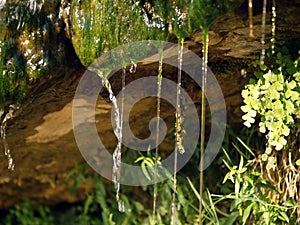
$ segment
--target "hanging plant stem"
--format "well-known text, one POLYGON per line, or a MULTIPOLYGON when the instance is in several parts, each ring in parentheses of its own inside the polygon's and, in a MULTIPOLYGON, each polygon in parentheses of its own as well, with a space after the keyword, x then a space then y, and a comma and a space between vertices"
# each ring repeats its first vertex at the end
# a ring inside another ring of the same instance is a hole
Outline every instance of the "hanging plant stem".
POLYGON ((199 224, 201 225, 202 223, 202 209, 203 189, 203 178, 204 158, 203 160, 205 145, 204 146, 205 140, 205 123, 206 113, 205 109, 206 103, 205 95, 206 89, 207 71, 208 55, 208 45, 209 39, 208 32, 208 28, 204 28, 203 31, 203 46, 202 53, 203 51, 202 66, 202 90, 201 111, 201 126, 200 147, 200 166, 199 171, 200 169, 199 190, 200 197, 199 204, 199 224))
POLYGON ((157 114, 156 133, 156 139, 155 158, 154 185, 153 205, 153 216, 152 223, 153 225, 156 224, 156 215, 157 193, 158 195, 157 186, 157 182, 159 157, 158 154, 159 146, 158 148, 159 142, 159 138, 160 132, 159 134, 160 120, 159 121, 160 114, 160 110, 161 104, 160 100, 161 96, 162 73, 163 59, 163 48, 161 47, 160 46, 158 50, 159 52, 159 65, 157 79, 157 114))
POLYGON ((178 51, 178 76, 176 98, 176 111, 175 116, 176 114, 175 133, 175 138, 176 144, 175 142, 174 158, 173 185, 172 206, 171 208, 172 212, 171 221, 171 225, 175 225, 177 212, 176 211, 176 202, 177 182, 177 170, 178 150, 179 152, 181 147, 180 145, 182 137, 180 126, 181 127, 182 114, 181 116, 181 101, 180 103, 181 95, 181 87, 182 73, 181 69, 182 69, 183 54, 183 50, 184 38, 180 37, 179 36, 178 51))

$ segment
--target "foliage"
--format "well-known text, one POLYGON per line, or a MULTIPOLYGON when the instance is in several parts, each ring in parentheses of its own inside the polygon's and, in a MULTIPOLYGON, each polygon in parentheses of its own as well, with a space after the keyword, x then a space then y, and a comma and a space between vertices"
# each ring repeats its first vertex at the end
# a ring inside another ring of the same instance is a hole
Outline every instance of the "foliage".
POLYGON ((260 224, 294 224, 299 223, 299 210, 295 201, 297 201, 297 187, 299 184, 299 170, 295 167, 299 161, 299 140, 297 140, 300 130, 299 124, 300 114, 300 58, 294 60, 285 47, 281 49, 283 50, 275 55, 269 55, 264 65, 257 61, 252 64, 261 70, 255 72, 256 79, 250 79, 250 83, 245 88, 242 92, 245 105, 241 107, 242 111, 246 114, 242 117, 245 120, 244 125, 249 127, 258 125, 259 131, 265 135, 267 143, 266 144, 265 152, 252 162, 248 161, 245 171, 240 172, 234 167, 230 167, 231 171, 229 176, 234 183, 240 182, 242 188, 238 193, 243 193, 250 194, 250 199, 241 202, 242 197, 238 196, 239 205, 245 212, 244 216, 246 220, 252 214, 252 220, 260 224), (259 123, 255 125, 255 118, 259 115, 259 123))
POLYGON ((282 67, 266 71, 267 67, 264 65, 260 65, 264 72, 263 75, 261 73, 257 73, 258 80, 251 79, 249 83, 242 92, 242 96, 244 100, 245 105, 241 107, 242 111, 246 114, 242 118, 245 120, 244 125, 250 127, 255 122, 255 118, 258 114, 260 117, 259 128, 260 132, 265 133, 267 140, 267 146, 265 154, 262 156, 264 161, 269 161, 268 166, 268 170, 274 165, 274 157, 268 157, 272 152, 273 146, 276 150, 280 150, 287 146, 287 137, 299 129, 297 121, 300 115, 300 70, 299 59, 292 64, 290 62, 287 58, 278 53, 276 62, 280 64, 284 67, 289 66, 283 71, 282 67))
POLYGON ((26 77, 25 72, 25 67, 23 58, 18 55, 15 46, 11 44, 5 42, 1 42, 0 45, 1 50, 0 69, 0 88, 1 86, 0 95, 0 101, 2 104, 8 99, 14 100, 20 98, 18 97, 23 97, 28 81, 26 77))
MULTIPOLYGON (((231 130, 223 145, 223 153, 220 158, 229 170, 224 177, 222 187, 217 194, 206 189, 202 203, 204 207, 204 215, 203 224, 217 224, 221 225, 242 224, 259 224, 263 225, 284 224, 297 224, 297 212, 298 206, 296 202, 291 199, 287 201, 279 201, 281 193, 274 185, 265 178, 265 171, 262 159, 256 158, 252 150, 241 138, 236 136, 231 130), (240 156, 238 161, 235 156, 240 156), (234 152, 239 153, 234 155, 234 152)), ((200 194, 194 186, 192 181, 188 181, 196 197, 200 200, 200 194)), ((245 142, 250 142, 249 137, 245 142)))
POLYGON ((128 43, 132 41, 145 40, 147 39, 147 28, 143 21, 141 14, 141 9, 136 1, 126 0, 127 1, 116 0, 112 1, 108 0, 102 1, 98 0, 92 1, 83 1, 73 0, 72 3, 73 10, 72 11, 72 28, 73 32, 72 36, 72 40, 75 50, 83 65, 88 66, 104 52, 117 47, 120 45, 128 43))
POLYGON ((54 218, 50 213, 50 209, 46 207, 39 207, 35 209, 30 203, 29 201, 25 201, 23 204, 14 206, 10 211, 8 215, 5 218, 5 219, 0 222, 0 224, 11 225, 17 224, 22 225, 35 225, 39 224, 44 225, 50 225, 54 224, 54 218))
MULTIPOLYGON (((219 165, 218 172, 213 171, 213 176, 218 176, 221 167, 225 165, 229 170, 223 179, 223 185, 220 180, 215 181, 213 190, 205 189, 202 200, 203 210, 202 223, 211 225, 256 224, 268 225, 275 224, 295 224, 297 204, 292 200, 277 202, 281 192, 264 177, 263 162, 257 158, 249 146, 233 132, 229 130, 223 146, 223 151, 215 162, 219 165)), ((113 186, 98 175, 89 171, 87 165, 78 166, 68 175, 74 184, 72 192, 76 192, 81 184, 86 185, 85 193, 86 197, 84 202, 65 210, 62 214, 45 207, 38 211, 27 203, 14 208, 10 212, 3 220, 5 224, 31 224, 22 221, 28 221, 28 217, 37 224, 64 224, 66 220, 70 224, 149 224, 152 220, 151 199, 153 192, 153 186, 148 186, 139 188, 127 187, 122 188, 121 198, 125 204, 125 213, 120 213, 115 199, 113 186)), ((177 175, 177 203, 176 224, 199 224, 197 201, 201 198, 196 185, 199 176, 193 176, 195 167, 189 166, 177 175), (185 170, 190 172, 188 176, 185 170)), ((169 224, 171 216, 170 202, 172 201, 173 181, 170 179, 158 184, 157 224, 169 224)), ((150 151, 144 154, 134 152, 135 162, 141 165, 146 176, 154 171, 148 170, 155 163, 155 158, 150 151)), ((256 136, 243 133, 239 136, 249 136, 247 143, 256 136)), ((132 155, 125 153, 124 160, 132 161, 132 155)))
POLYGON ((272 184, 263 177, 263 173, 260 169, 260 161, 256 159, 249 160, 244 164, 244 158, 242 157, 238 166, 234 165, 229 165, 227 164, 230 170, 224 179, 224 183, 229 180, 233 183, 235 188, 234 193, 222 197, 232 200, 230 210, 232 214, 239 214, 237 218, 240 224, 259 224, 263 225, 280 224, 296 224, 296 216, 297 204, 291 200, 286 202, 277 202, 273 192, 276 191, 278 197, 280 193, 272 184))
POLYGON ((28 1, 22 0, 17 2, 7 2, 1 11, 3 11, 4 19, 0 21, 1 34, 0 41, 0 88, 0 101, 2 105, 9 100, 15 101, 14 100, 22 98, 25 94, 30 82, 46 74, 49 68, 55 61, 54 55, 58 52, 58 46, 56 42, 59 38, 55 36, 55 15, 51 13, 52 17, 48 16, 47 12, 42 10, 43 5, 43 1, 39 0, 32 0, 28 1))
POLYGON ((232 6, 233 0, 219 0, 215 1, 207 0, 193 0, 192 2, 191 0, 190 11, 190 15, 191 19, 190 19, 193 24, 194 28, 204 30, 208 30, 208 29, 213 21, 219 16, 223 14, 228 11, 231 6, 232 6))

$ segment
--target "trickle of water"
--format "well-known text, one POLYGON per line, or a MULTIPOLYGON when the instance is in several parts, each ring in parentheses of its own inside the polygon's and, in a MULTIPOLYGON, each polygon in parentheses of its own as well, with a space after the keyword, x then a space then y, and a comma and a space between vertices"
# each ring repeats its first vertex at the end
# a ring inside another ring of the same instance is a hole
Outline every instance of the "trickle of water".
POLYGON ((0 9, 4 8, 4 6, 6 2, 6 0, 0 0, 0 9))
POLYGON ((36 2, 36 0, 29 0, 27 4, 27 6, 32 14, 35 14, 36 12, 40 12, 44 3, 44 0, 43 0, 39 3, 36 2))
POLYGON ((206 88, 207 76, 208 53, 208 46, 209 40, 208 29, 203 29, 203 45, 202 72, 202 86, 201 111, 201 127, 200 148, 200 163, 199 168, 200 172, 199 185, 199 192, 200 196, 199 205, 199 224, 202 224, 202 202, 201 202, 203 198, 203 169, 204 163, 203 158, 205 146, 204 147, 205 139, 205 121, 206 113, 205 108, 206 104, 205 97, 206 88))
POLYGON ((252 0, 248 0, 248 6, 249 22, 249 37, 252 37, 250 38, 254 37, 253 28, 253 5, 252 0))
MULTIPOLYGON (((122 99, 121 112, 120 114, 120 110, 118 106, 117 99, 114 94, 110 83, 107 78, 108 77, 104 75, 102 71, 97 71, 97 75, 101 77, 103 86, 106 87, 107 90, 109 94, 109 98, 113 105, 113 109, 114 111, 113 113, 116 126, 114 130, 114 134, 116 135, 118 143, 113 153, 113 159, 112 178, 116 191, 116 198, 118 206, 119 211, 121 212, 125 212, 125 208, 124 203, 120 198, 120 189, 121 167, 121 157, 122 135, 122 128, 123 118, 122 114, 123 114, 124 100, 123 91, 122 94, 122 99)), ((124 69, 123 67, 122 84, 122 90, 124 90, 125 86, 125 78, 126 70, 124 73, 124 69)))
POLYGON ((263 4, 262 19, 262 25, 261 32, 262 34, 261 39, 262 49, 260 61, 261 64, 264 64, 265 56, 266 49, 265 48, 265 30, 266 18, 266 14, 267 0, 263 0, 263 4))
POLYGON ((131 74, 136 72, 137 66, 137 64, 136 63, 132 61, 130 67, 129 71, 131 74))
POLYGON ((272 36, 271 40, 272 46, 271 45, 272 54, 276 53, 275 52, 275 42, 276 38, 275 40, 276 23, 276 0, 273 0, 272 3, 272 36))
POLYGON ((19 103, 14 105, 10 105, 9 108, 8 112, 5 114, 4 110, 1 109, 0 112, 0 118, 4 115, 5 115, 1 123, 0 130, 1 138, 3 139, 4 149, 4 153, 7 158, 8 162, 8 169, 13 171, 15 166, 14 161, 12 157, 11 152, 9 148, 9 146, 6 140, 6 134, 7 122, 15 117, 16 112, 20 107, 19 103))
MULTIPOLYGON (((122 85, 121 104, 121 108, 117 114, 119 114, 119 119, 115 118, 115 122, 119 124, 115 126, 118 127, 117 131, 115 132, 117 137, 118 143, 113 153, 113 169, 112 178, 115 186, 116 192, 116 198, 118 206, 119 211, 121 212, 125 212, 125 208, 124 203, 120 198, 120 188, 121 168, 121 161, 122 155, 121 151, 123 135, 123 121, 124 101, 124 94, 126 82, 125 83, 126 73, 126 67, 122 67, 122 85)), ((109 92, 113 94, 112 90, 109 92)), ((114 104, 117 106, 117 103, 114 104)), ((114 99, 116 100, 115 96, 114 99)))
MULTIPOLYGON (((123 121, 124 101, 124 94, 125 88, 126 82, 125 84, 126 72, 126 67, 122 67, 122 85, 121 106, 121 110, 119 110, 119 118, 118 120, 115 118, 118 127, 117 132, 118 130, 117 138, 118 142, 117 146, 114 151, 113 156, 113 175, 112 173, 113 178, 112 178, 115 185, 116 191, 116 199, 118 204, 118 208, 120 212, 125 212, 125 208, 124 203, 120 198, 120 188, 121 168, 121 161, 122 155, 121 151, 123 135, 123 121)), ((111 92, 112 94, 112 89, 111 92)))

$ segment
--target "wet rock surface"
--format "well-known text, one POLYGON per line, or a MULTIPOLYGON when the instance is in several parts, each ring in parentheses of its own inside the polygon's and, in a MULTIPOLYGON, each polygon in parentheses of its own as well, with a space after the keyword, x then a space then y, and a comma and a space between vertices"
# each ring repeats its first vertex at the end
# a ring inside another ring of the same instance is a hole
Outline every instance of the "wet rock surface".
MULTIPOLYGON (((76 166, 85 163, 75 142, 72 127, 72 102, 78 82, 86 70, 74 56, 69 56, 67 67, 52 70, 50 76, 41 80, 31 89, 28 97, 24 101, 17 117, 8 123, 7 140, 15 165, 15 171, 7 171, 7 160, 4 154, 2 140, 0 147, 0 207, 5 208, 20 202, 26 197, 35 203, 53 205, 63 202, 75 202, 84 199, 84 186, 80 186, 75 194, 69 194, 73 183, 69 178, 69 174, 76 166)), ((258 59, 261 46, 260 42, 261 30, 261 16, 258 12, 254 19, 254 38, 249 38, 249 32, 247 22, 247 10, 242 7, 236 12, 232 12, 216 20, 210 29, 209 64, 219 83, 225 98, 229 125, 238 130, 241 126, 241 117, 242 113, 240 109, 242 102, 240 91, 248 81, 252 71, 248 71, 248 76, 241 76, 241 69, 249 69, 248 64, 254 59, 258 59)), ((284 39, 298 38, 300 34, 299 4, 278 3, 278 15, 277 34, 278 42, 283 43, 284 39)), ((112 104, 107 101, 107 97, 104 90, 98 98, 95 118, 97 130, 107 149, 113 151, 117 142, 112 129, 111 120, 111 110, 112 104)), ((134 107, 130 119, 130 123, 133 129, 133 133, 142 138, 149 135, 148 125, 155 112, 156 98, 150 98, 141 102, 134 107)), ((158 65, 154 64, 139 64, 136 73, 129 75, 126 80, 127 84, 131 81, 146 76, 156 76, 158 65)), ((201 89, 192 82, 184 78, 183 87, 188 91, 196 106, 200 107, 201 89)), ((202 40, 201 32, 197 32, 185 41, 185 46, 201 56, 202 40)), ((169 104, 163 101, 162 116, 166 120, 170 130, 175 122, 174 109, 169 104)), ((163 75, 169 79, 176 80, 178 70, 169 66, 164 66, 163 75)), ((115 74, 111 80, 114 92, 117 93, 121 87, 121 71, 115 74)), ((172 150, 172 141, 170 137, 162 144, 162 151, 168 152, 172 150)), ((266 27, 266 34, 270 35, 271 27, 269 22, 266 27)))

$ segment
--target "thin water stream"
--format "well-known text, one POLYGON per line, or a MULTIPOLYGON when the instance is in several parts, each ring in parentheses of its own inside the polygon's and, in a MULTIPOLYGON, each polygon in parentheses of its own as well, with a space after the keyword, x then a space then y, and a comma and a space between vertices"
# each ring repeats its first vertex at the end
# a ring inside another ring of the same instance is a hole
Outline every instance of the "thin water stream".
POLYGON ((113 175, 112 173, 113 178, 112 178, 114 182, 116 190, 116 199, 118 204, 118 208, 120 212, 125 212, 125 208, 124 203, 120 198, 120 188, 121 170, 121 166, 122 152, 121 152, 123 136, 123 122, 124 102, 124 92, 126 84, 125 80, 126 76, 126 68, 125 65, 122 69, 122 81, 121 106, 120 113, 119 126, 119 130, 118 128, 119 133, 117 136, 118 141, 117 146, 114 151, 113 154, 113 175))
POLYGON ((207 73, 208 67, 207 69, 208 59, 208 48, 209 38, 208 31, 207 27, 206 30, 204 27, 203 32, 203 47, 202 52, 203 50, 202 69, 202 86, 201 107, 201 126, 200 147, 200 169, 199 192, 200 196, 199 207, 199 224, 202 224, 202 202, 201 202, 203 198, 203 172, 204 160, 203 160, 205 145, 204 146, 205 140, 205 125, 206 113, 205 109, 206 103, 205 93, 206 91, 207 73))
POLYGON ((124 93, 125 85, 126 71, 126 67, 122 67, 122 85, 121 106, 120 113, 119 126, 119 130, 118 128, 119 134, 117 135, 118 139, 118 143, 113 153, 113 180, 115 185, 116 191, 116 198, 118 206, 119 211, 121 212, 125 212, 125 208, 124 203, 120 198, 120 189, 121 169, 121 165, 122 151, 121 153, 123 134, 123 121, 124 101, 124 93))
POLYGON ((276 32, 275 34, 276 30, 276 0, 273 0, 272 3, 272 31, 271 31, 272 33, 271 44, 272 42, 271 51, 273 55, 275 52, 275 40, 276 42, 275 36, 276 32))
MULTIPOLYGON (((120 198, 120 190, 121 168, 121 158, 122 136, 122 123, 123 118, 122 116, 124 104, 124 96, 122 96, 121 111, 117 103, 117 99, 114 94, 110 83, 107 78, 109 76, 103 75, 105 74, 101 71, 97 71, 97 75, 101 77, 103 86, 106 88, 109 94, 109 98, 113 105, 113 109, 111 109, 115 111, 113 113, 115 124, 114 133, 117 138, 117 145, 113 153, 113 159, 112 178, 116 191, 116 198, 118 206, 119 211, 121 212, 125 212, 125 208, 124 203, 120 198)), ((122 84, 122 89, 125 88, 125 84, 124 86, 125 81, 126 69, 124 73, 124 69, 123 67, 122 84)))
POLYGON ((262 19, 261 36, 261 41, 262 49, 260 61, 261 64, 264 64, 266 51, 265 42, 265 32, 266 18, 266 14, 267 0, 263 0, 263 6, 262 15, 262 19))
POLYGON ((254 37, 253 26, 253 4, 252 0, 248 0, 248 6, 249 22, 249 37, 253 38, 254 37))
POLYGON ((0 119, 4 114, 4 117, 1 123, 0 130, 1 131, 0 135, 3 141, 4 149, 4 153, 7 158, 8 162, 8 169, 13 171, 15 167, 14 161, 12 155, 11 156, 11 151, 8 144, 7 139, 6 141, 7 122, 14 118, 16 115, 17 110, 21 107, 20 106, 17 102, 17 104, 10 105, 9 108, 8 112, 5 114, 5 112, 2 108, 0 111, 0 119))

